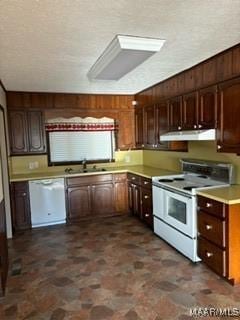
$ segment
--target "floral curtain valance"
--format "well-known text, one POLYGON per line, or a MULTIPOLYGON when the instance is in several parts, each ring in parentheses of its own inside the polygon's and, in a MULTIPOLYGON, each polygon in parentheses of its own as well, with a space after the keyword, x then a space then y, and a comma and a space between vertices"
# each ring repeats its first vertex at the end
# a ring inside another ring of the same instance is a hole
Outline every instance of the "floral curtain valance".
POLYGON ((117 125, 114 119, 104 117, 99 119, 90 117, 85 118, 75 117, 73 118, 68 118, 70 119, 62 118, 50 119, 45 123, 45 127, 46 131, 113 131, 117 130, 117 125))

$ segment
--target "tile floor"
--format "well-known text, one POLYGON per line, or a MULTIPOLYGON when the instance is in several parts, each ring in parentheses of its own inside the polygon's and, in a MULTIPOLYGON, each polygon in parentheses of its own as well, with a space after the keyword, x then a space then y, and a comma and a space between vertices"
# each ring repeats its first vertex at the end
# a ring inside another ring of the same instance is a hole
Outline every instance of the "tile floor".
POLYGON ((132 217, 117 217, 71 226, 60 226, 29 231, 18 235, 10 244, 10 254, 11 264, 6 297, 0 299, 0 319, 14 319, 59 320, 63 319, 80 320, 147 320, 178 319, 183 320, 192 318, 189 314, 190 307, 240 307, 240 287, 233 287, 221 279, 200 263, 195 265, 178 253, 155 235, 139 221, 132 217))

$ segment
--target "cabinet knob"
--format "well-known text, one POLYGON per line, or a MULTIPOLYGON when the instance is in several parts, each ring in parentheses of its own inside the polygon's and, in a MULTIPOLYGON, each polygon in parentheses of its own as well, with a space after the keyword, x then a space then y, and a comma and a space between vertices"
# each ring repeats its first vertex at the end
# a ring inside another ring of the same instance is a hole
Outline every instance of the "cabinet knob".
POLYGON ((156 143, 155 145, 156 149, 158 146, 156 143))
POLYGON ((217 145, 217 149, 219 150, 223 147, 221 145, 217 145))
POLYGON ((213 206, 212 203, 208 203, 207 201, 206 206, 208 208, 209 208, 213 206))
POLYGON ((22 193, 22 196, 25 197, 27 195, 24 191, 24 193, 22 193))
POLYGON ((178 130, 181 130, 181 126, 178 126, 178 130))
POLYGON ((142 148, 143 147, 146 145, 142 144, 142 148))
POLYGON ((213 256, 213 253, 210 252, 206 252, 207 259, 208 258, 209 258, 213 256))
POLYGON ((150 183, 148 181, 144 181, 144 185, 146 185, 150 183))
POLYGON ((212 225, 206 225, 205 228, 206 226, 206 230, 211 230, 213 228, 212 225))
POLYGON ((149 217, 149 214, 146 213, 145 216, 146 218, 149 217))
POLYGON ((137 178, 133 177, 130 179, 134 180, 137 178))
POLYGON ((145 194, 144 199, 149 199, 149 197, 150 196, 146 195, 145 194))
POLYGON ((152 147, 155 147, 155 144, 152 144, 152 147))
POLYGON ((197 127, 197 125, 194 125, 194 129, 198 128, 197 127))
POLYGON ((201 126, 199 123, 198 128, 202 128, 202 124, 201 126))

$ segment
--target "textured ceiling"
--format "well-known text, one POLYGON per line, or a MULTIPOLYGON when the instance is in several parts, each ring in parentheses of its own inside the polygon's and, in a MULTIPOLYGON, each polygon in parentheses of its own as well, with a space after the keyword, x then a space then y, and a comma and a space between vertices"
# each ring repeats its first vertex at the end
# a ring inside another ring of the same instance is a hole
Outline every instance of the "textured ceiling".
POLYGON ((116 0, 0 0, 0 76, 7 90, 98 93, 135 93, 191 66, 227 48, 240 42, 240 0, 116 0), (87 77, 87 72, 116 34, 123 34, 166 39, 166 43, 160 52, 154 55, 141 65, 118 81, 100 81, 90 82, 87 77))

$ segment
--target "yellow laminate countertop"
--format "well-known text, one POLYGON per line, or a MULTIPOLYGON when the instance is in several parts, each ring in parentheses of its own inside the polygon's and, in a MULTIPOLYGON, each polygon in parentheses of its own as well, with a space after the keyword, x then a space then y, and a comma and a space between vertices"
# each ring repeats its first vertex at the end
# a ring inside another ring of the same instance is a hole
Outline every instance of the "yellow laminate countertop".
POLYGON ((240 185, 231 185, 233 186, 226 187, 222 187, 213 189, 198 191, 197 194, 223 203, 230 205, 233 204, 239 204, 240 202, 240 185))
POLYGON ((83 173, 79 172, 71 173, 69 174, 64 171, 44 172, 35 172, 19 174, 12 174, 10 177, 10 182, 25 181, 43 179, 66 178, 74 177, 79 176, 83 176, 100 174, 113 173, 124 173, 126 172, 135 174, 140 175, 144 177, 151 178, 154 176, 159 176, 170 175, 176 173, 172 171, 151 167, 140 165, 133 166, 129 166, 113 167, 106 168, 106 171, 95 171, 83 173))

